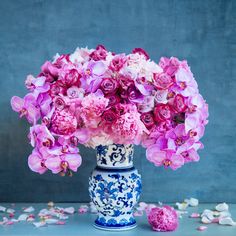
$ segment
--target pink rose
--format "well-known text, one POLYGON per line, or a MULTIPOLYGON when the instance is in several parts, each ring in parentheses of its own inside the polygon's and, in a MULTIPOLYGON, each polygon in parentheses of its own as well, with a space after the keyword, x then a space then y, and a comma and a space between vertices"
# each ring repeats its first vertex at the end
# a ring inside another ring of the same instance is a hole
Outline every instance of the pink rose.
POLYGON ((118 55, 114 57, 111 62, 109 68, 113 71, 117 72, 120 71, 120 70, 124 65, 126 61, 126 57, 123 55, 118 55))
POLYGON ((122 88, 122 89, 126 90, 133 85, 134 85, 134 81, 129 77, 121 76, 119 78, 119 82, 122 88))
POLYGON ((66 103, 64 99, 62 97, 58 96, 57 96, 53 99, 53 103, 56 109, 61 110, 62 110, 66 107, 66 103))
POLYGON ((94 61, 105 60, 107 55, 107 51, 105 47, 103 45, 99 45, 95 48, 97 49, 93 51, 90 55, 90 56, 94 61))
POLYGON ((148 129, 151 129, 155 124, 154 117, 152 113, 150 112, 146 113, 143 113, 141 116, 141 120, 148 129))
POLYGON ((174 98, 173 104, 172 105, 174 110, 178 112, 182 112, 186 111, 187 107, 185 104, 185 99, 181 94, 177 94, 174 98))
POLYGON ((102 91, 103 91, 104 94, 113 94, 117 91, 118 87, 118 83, 115 79, 109 78, 104 78, 102 81, 100 86, 102 91))
POLYGON ((102 120, 106 122, 108 124, 112 124, 116 122, 118 117, 116 113, 110 109, 110 110, 105 111, 102 116, 102 120))
POLYGON ((140 48, 136 48, 132 50, 132 51, 133 54, 137 53, 141 55, 145 55, 144 56, 146 59, 147 61, 149 59, 149 55, 148 54, 144 49, 140 48))
POLYGON ((65 94, 67 89, 60 81, 56 81, 55 83, 51 84, 50 88, 49 93, 52 98, 60 94, 65 94))
POLYGON ((154 84, 158 89, 165 90, 169 88, 169 87, 173 85, 173 79, 169 75, 165 73, 160 73, 162 74, 154 74, 154 84))
POLYGON ((171 110, 169 105, 167 104, 158 104, 154 109, 154 117, 157 122, 162 122, 167 120, 171 118, 171 110))

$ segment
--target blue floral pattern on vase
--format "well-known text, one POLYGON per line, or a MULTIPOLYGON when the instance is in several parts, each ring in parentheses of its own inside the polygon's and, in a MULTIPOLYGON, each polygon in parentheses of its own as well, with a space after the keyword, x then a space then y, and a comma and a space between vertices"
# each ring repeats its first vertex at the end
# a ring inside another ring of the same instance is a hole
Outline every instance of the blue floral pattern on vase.
POLYGON ((98 211, 98 217, 95 222, 95 225, 100 228, 117 230, 133 228, 136 224, 136 222, 133 216, 133 210, 135 205, 138 201, 141 193, 141 177, 133 166, 133 145, 117 145, 113 144, 112 147, 108 146, 99 146, 97 149, 97 160, 101 161, 101 156, 109 161, 103 161, 103 164, 96 167, 89 179, 89 194, 98 211), (119 162, 119 167, 116 166, 118 155, 121 161, 119 162), (109 162, 109 168, 105 165, 109 162), (122 157, 126 159, 123 162, 122 157), (114 154, 110 152, 114 150, 114 154), (128 150, 128 154, 124 153, 128 150))

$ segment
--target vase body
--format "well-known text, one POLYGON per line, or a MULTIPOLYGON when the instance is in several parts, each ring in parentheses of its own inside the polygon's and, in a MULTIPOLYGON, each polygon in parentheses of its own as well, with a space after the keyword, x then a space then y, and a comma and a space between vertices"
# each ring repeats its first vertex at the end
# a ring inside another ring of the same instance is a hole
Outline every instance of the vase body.
POLYGON ((141 185, 141 177, 133 166, 133 145, 121 145, 113 144, 106 146, 99 146, 96 148, 97 152, 97 165, 89 179, 89 193, 91 200, 95 205, 98 211, 98 216, 94 224, 96 228, 107 230, 126 230, 136 227, 136 222, 133 215, 134 206, 138 202, 140 195, 142 186, 141 185))

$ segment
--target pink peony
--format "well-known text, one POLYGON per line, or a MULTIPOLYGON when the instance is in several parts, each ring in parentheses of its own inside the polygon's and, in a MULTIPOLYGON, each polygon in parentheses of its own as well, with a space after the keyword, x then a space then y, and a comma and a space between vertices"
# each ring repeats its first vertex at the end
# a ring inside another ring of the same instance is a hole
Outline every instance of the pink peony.
POLYGON ((174 209, 173 207, 168 206, 165 206, 161 207, 156 207, 152 208, 148 214, 148 221, 154 231, 164 232, 169 231, 173 231, 177 229, 178 225, 178 217, 177 213, 174 209))
POLYGON ((60 135, 69 135, 76 131, 77 126, 77 122, 76 117, 67 110, 65 109, 61 110, 57 110, 53 113, 51 121, 51 129, 53 133, 60 135))

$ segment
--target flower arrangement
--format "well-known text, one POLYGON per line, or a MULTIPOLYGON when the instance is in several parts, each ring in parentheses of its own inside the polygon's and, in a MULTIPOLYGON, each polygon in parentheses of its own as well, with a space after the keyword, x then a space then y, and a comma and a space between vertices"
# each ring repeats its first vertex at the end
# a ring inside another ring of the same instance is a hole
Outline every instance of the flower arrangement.
POLYGON ((42 65, 40 74, 35 77, 31 75, 27 76, 25 84, 29 92, 24 98, 14 96, 11 100, 12 109, 20 114, 20 117, 25 116, 28 122, 32 124, 29 134, 30 142, 34 149, 28 159, 28 163, 31 170, 42 174, 50 169, 53 173, 70 174, 81 165, 81 157, 79 153, 78 144, 94 148, 100 145, 108 145, 113 143, 141 145, 146 148, 146 155, 148 160, 156 165, 177 169, 186 163, 200 160, 196 151, 204 146, 199 140, 203 136, 208 114, 208 106, 199 93, 197 84, 186 61, 181 61, 174 57, 168 58, 163 57, 158 64, 151 60, 146 52, 140 48, 134 49, 131 54, 117 54, 107 51, 104 46, 98 45, 96 49, 78 48, 73 54, 56 55, 53 61, 47 61, 42 65))

